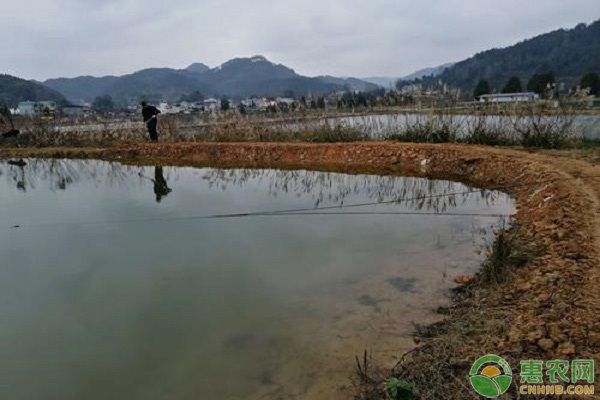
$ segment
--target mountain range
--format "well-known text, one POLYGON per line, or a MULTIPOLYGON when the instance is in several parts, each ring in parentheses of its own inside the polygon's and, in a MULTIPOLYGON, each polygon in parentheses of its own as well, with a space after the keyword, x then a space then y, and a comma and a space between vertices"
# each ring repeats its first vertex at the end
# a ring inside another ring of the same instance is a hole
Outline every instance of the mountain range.
POLYGON ((187 94, 198 91, 206 96, 238 98, 253 96, 299 96, 311 93, 317 95, 327 94, 335 90, 375 90, 378 86, 353 78, 337 78, 328 76, 318 77, 308 77, 297 74, 294 70, 283 65, 272 63, 261 55, 247 58, 235 58, 215 68, 211 68, 201 63, 195 63, 184 69, 152 68, 141 70, 128 75, 99 77, 85 76, 70 78, 50 79, 44 82, 46 86, 63 94, 71 101, 92 101, 95 97, 107 94, 120 103, 127 103, 144 98, 151 100, 176 100, 187 94))

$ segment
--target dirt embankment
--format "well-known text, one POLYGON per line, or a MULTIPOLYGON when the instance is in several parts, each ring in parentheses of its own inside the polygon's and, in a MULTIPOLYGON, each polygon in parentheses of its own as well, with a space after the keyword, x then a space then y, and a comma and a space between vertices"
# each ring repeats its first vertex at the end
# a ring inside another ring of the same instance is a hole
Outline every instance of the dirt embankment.
POLYGON ((536 254, 526 265, 511 272, 509 278, 501 283, 477 285, 447 311, 449 322, 454 326, 466 326, 463 330, 443 326, 428 337, 421 339, 421 344, 444 343, 434 355, 416 351, 405 362, 407 368, 418 368, 420 363, 436 361, 447 371, 430 371, 430 381, 443 380, 435 374, 455 377, 453 382, 446 381, 444 398, 471 398, 466 377, 468 367, 474 359, 488 352, 504 355, 516 369, 522 358, 600 358, 600 230, 600 167, 583 161, 553 155, 533 154, 522 151, 478 146, 381 143, 368 142, 343 144, 195 143, 161 144, 129 144, 103 149, 78 148, 0 149, 0 157, 46 157, 95 158, 152 164, 200 166, 231 166, 317 169, 356 173, 403 174, 458 180, 478 187, 504 190, 517 198, 518 210, 515 220, 520 241, 536 249, 536 254), (479 316, 474 323, 473 315, 479 316))

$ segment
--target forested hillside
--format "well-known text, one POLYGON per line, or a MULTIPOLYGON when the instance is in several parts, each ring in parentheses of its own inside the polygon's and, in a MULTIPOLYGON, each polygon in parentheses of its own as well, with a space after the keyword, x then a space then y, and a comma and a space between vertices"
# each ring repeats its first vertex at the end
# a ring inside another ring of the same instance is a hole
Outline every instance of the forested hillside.
POLYGON ((52 100, 60 103, 65 101, 65 98, 59 93, 39 83, 18 78, 10 75, 0 74, 0 106, 4 106, 15 107, 18 102, 27 100, 36 101, 52 100))
POLYGON ((451 86, 460 88, 466 91, 472 91, 479 81, 483 79, 488 81, 492 90, 500 91, 509 79, 514 76, 519 77, 524 85, 536 73, 553 72, 556 82, 563 82, 569 87, 577 84, 583 75, 589 72, 600 72, 600 20, 588 25, 582 23, 569 30, 561 29, 526 40, 506 48, 490 50, 479 53, 468 59, 457 63, 435 78, 436 82, 439 78, 451 86))

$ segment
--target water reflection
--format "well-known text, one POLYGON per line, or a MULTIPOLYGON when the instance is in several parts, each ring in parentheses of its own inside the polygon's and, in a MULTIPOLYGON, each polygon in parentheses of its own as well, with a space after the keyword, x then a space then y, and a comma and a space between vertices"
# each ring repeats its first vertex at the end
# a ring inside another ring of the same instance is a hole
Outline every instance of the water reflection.
POLYGON ((359 196, 374 203, 396 201, 400 205, 415 211, 446 212, 470 201, 475 201, 483 207, 494 205, 503 194, 497 191, 483 190, 476 190, 454 182, 410 177, 359 175, 348 175, 336 173, 298 170, 230 169, 205 168, 201 169, 181 169, 170 167, 155 166, 152 179, 151 167, 122 165, 118 163, 89 160, 30 159, 25 166, 0 162, 0 175, 4 175, 21 191, 35 189, 38 184, 45 184, 51 191, 64 190, 81 181, 92 182, 97 186, 107 185, 113 187, 129 188, 134 186, 140 189, 151 183, 155 199, 158 204, 173 191, 172 187, 180 178, 182 173, 190 172, 208 185, 211 190, 228 191, 258 184, 265 187, 268 195, 275 198, 292 193, 297 199, 310 199, 309 207, 348 206, 347 198, 359 196))
POLYGON ((156 198, 156 202, 160 202, 162 198, 168 195, 172 190, 168 186, 167 182, 163 175, 163 166, 155 166, 154 174, 155 178, 153 181, 154 185, 154 191, 156 198))
POLYGON ((26 160, 24 167, 0 163, 0 228, 20 225, 20 229, 0 229, 0 359, 8 361, 0 365, 0 399, 36 398, 101 400, 119 398, 135 400, 184 399, 348 399, 339 389, 353 369, 354 356, 367 348, 383 363, 392 362, 412 345, 413 323, 423 324, 435 320, 434 309, 447 305, 447 296, 456 275, 476 273, 482 257, 475 251, 481 240, 478 229, 490 227, 496 220, 465 214, 469 212, 507 212, 514 206, 506 195, 481 192, 452 196, 442 202, 416 200, 384 205, 377 202, 402 197, 460 192, 469 189, 462 184, 414 178, 384 177, 301 171, 231 170, 132 166, 96 161, 68 160, 26 160), (380 214, 189 220, 191 216, 254 210, 272 210, 376 202, 361 211, 386 212, 457 207, 461 217, 440 218, 419 214, 394 219, 380 214))
MULTIPOLYGON (((14 167, 9 173, 8 178, 15 183, 17 189, 22 191, 26 191, 25 176, 25 171, 24 167, 27 163, 21 159, 22 160, 16 161, 8 161, 8 165, 14 167)), ((0 169, 0 175, 3 173, 0 169)))

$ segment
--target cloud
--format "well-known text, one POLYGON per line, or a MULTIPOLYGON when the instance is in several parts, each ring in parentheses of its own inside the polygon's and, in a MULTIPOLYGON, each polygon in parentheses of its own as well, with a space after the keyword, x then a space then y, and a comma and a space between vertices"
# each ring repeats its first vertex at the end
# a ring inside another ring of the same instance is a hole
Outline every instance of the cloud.
POLYGON ((156 1, 108 0, 31 0, 5 4, 0 19, 0 51, 5 72, 22 77, 41 79, 60 76, 122 74, 148 67, 183 67, 193 62, 202 62, 215 66, 233 57, 261 54, 309 75, 327 74, 360 76, 375 75, 401 76, 420 68, 463 59, 488 48, 506 46, 532 36, 563 27, 571 27, 580 22, 589 22, 600 13, 598 0, 517 0, 422 0, 418 2, 403 0, 306 0, 295 2, 268 0, 241 1, 191 0, 156 1))

